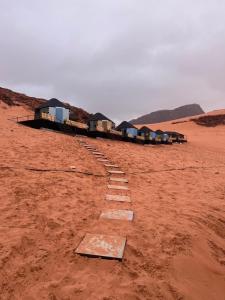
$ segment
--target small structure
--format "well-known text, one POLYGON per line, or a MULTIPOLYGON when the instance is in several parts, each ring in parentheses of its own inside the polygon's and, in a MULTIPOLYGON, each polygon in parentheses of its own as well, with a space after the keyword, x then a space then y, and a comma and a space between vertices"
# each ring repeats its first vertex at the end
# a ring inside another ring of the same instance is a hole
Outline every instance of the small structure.
POLYGON ((116 129, 117 131, 121 131, 124 136, 132 137, 136 137, 138 134, 138 129, 132 124, 126 121, 124 121, 119 125, 118 125, 116 129))
POLYGON ((155 131, 155 138, 154 142, 157 143, 162 143, 162 137, 164 133, 162 130, 159 129, 155 131))
POLYGON ((69 119, 69 109, 60 101, 57 99, 53 98, 39 106, 39 107, 35 109, 35 119, 41 119, 39 118, 47 119, 60 123, 65 123, 63 122, 69 119))
POLYGON ((187 142, 187 138, 182 134, 177 132, 171 131, 166 131, 165 134, 166 134, 170 137, 168 138, 171 138, 172 142, 187 142))
POLYGON ((152 132, 154 131, 146 126, 144 126, 142 127, 138 130, 138 135, 140 136, 149 137, 151 133, 152 132))
POLYGON ((97 131, 108 132, 113 129, 115 128, 115 123, 108 118, 102 114, 98 112, 90 117, 88 121, 89 131, 97 131))

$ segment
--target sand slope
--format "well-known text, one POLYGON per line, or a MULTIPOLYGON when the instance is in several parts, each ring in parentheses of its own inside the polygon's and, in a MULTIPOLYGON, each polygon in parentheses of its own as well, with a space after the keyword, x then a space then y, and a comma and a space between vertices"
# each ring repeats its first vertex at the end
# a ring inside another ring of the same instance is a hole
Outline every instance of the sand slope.
POLYGON ((189 144, 168 146, 143 146, 115 141, 87 139, 127 173, 133 202, 126 207, 135 211, 135 219, 133 223, 118 221, 98 220, 102 208, 120 208, 121 204, 108 203, 104 200, 108 178, 102 164, 96 162, 93 156, 80 146, 77 138, 51 132, 35 130, 21 126, 7 120, 9 116, 26 113, 22 108, 5 108, 1 105, 0 110, 0 174, 1 178, 0 235, 0 299, 49 299, 54 300, 85 299, 102 299, 106 300, 125 299, 184 299, 225 300, 225 131, 225 127, 207 128, 198 126, 193 123, 184 123, 173 125, 169 129, 177 129, 189 135, 189 144), (128 241, 123 262, 84 258, 75 254, 74 250, 86 232, 127 235, 128 241), (63 172, 73 166, 83 173, 63 172), (49 170, 49 172, 34 171, 28 168, 49 170), (84 174, 91 171, 92 175, 84 174))

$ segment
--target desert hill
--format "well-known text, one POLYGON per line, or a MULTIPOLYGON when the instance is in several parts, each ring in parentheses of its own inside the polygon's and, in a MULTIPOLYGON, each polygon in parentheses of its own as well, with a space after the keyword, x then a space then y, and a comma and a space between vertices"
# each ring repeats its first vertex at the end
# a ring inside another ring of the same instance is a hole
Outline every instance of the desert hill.
POLYGON ((144 115, 136 119, 129 121, 133 124, 151 124, 174 120, 186 117, 198 115, 203 114, 204 112, 200 106, 201 105, 195 104, 188 104, 190 105, 185 105, 174 109, 172 110, 161 110, 153 112, 149 114, 144 115))
POLYGON ((192 121, 174 124, 170 122, 151 125, 156 129, 160 128, 183 132, 188 135, 189 142, 185 144, 151 146, 141 146, 136 144, 100 139, 82 138, 108 156, 111 162, 117 164, 125 172, 128 179, 132 204, 110 203, 105 200, 109 178, 105 168, 79 142, 79 138, 48 131, 29 128, 10 121, 13 116, 23 115, 29 112, 25 106, 10 106, 0 102, 0 175, 1 181, 0 196, 1 200, 0 215, 0 283, 1 299, 75 299, 79 300, 94 299, 129 299, 142 300, 157 299, 224 300, 225 290, 225 206, 224 202, 225 196, 225 127, 221 125, 214 127, 201 126, 192 121), (83 257, 74 252, 86 232, 127 236, 127 241, 123 262, 83 257), (130 224, 125 221, 98 219, 101 213, 105 208, 121 209, 121 207, 134 210, 134 221, 130 224), (75 171, 71 173, 71 166, 75 166, 75 171))
MULTIPOLYGON (((47 100, 39 98, 32 97, 19 93, 0 87, 0 100, 10 106, 21 106, 31 110, 34 111, 34 109, 47 100)), ((75 116, 75 120, 85 123, 88 119, 90 115, 89 113, 84 110, 80 108, 74 107, 67 103, 64 104, 70 109, 71 113, 75 116)))

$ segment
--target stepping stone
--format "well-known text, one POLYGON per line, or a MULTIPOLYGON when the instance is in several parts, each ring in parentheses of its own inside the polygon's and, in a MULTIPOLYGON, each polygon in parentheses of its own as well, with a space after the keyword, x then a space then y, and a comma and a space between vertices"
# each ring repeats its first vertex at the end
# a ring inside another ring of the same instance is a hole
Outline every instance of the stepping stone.
POLYGON ((106 167, 119 168, 119 166, 110 164, 105 164, 104 166, 106 167))
POLYGON ((113 209, 115 210, 107 210, 102 212, 100 216, 101 219, 108 219, 121 220, 132 221, 133 219, 133 211, 127 210, 117 210, 113 209))
POLYGON ((110 201, 125 202, 131 202, 131 200, 129 196, 113 195, 106 195, 106 200, 110 201))
POLYGON ((107 162, 105 163, 110 162, 106 159, 100 158, 96 159, 100 162, 107 162))
POLYGON ((112 170, 108 170, 109 173, 114 174, 126 174, 122 171, 112 170))
POLYGON ((122 260, 125 247, 126 243, 126 237, 118 236, 114 236, 98 234, 86 234, 85 236, 77 248, 75 252, 78 254, 87 256, 92 257, 100 257, 105 258, 122 260))
POLYGON ((110 189, 123 190, 129 190, 129 188, 125 186, 112 185, 108 185, 109 190, 110 189))
POLYGON ((119 182, 128 183, 128 179, 120 178, 118 178, 110 177, 110 181, 111 181, 119 182))
POLYGON ((94 154, 94 156, 96 156, 98 158, 105 158, 105 155, 103 154, 94 154))

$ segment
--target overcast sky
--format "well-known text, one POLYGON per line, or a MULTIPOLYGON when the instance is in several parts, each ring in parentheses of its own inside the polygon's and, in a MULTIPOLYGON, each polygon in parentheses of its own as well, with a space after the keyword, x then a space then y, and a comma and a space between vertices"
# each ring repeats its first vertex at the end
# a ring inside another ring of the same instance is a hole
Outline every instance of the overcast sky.
POLYGON ((160 109, 169 108, 191 103, 200 103, 205 111, 225 107, 225 0, 36 0, 0 0, 0 85, 32 96, 48 98, 54 97, 83 108, 90 112, 99 111, 116 120, 129 119, 160 109))

